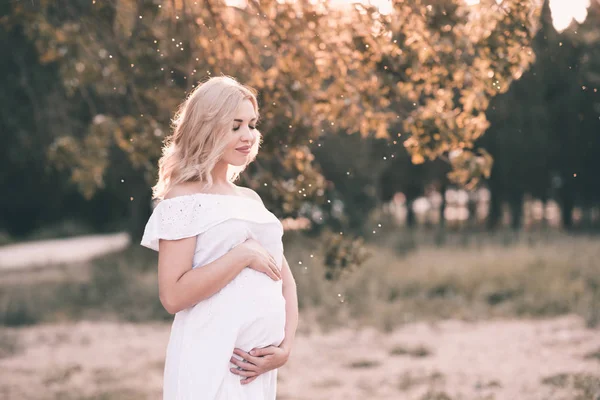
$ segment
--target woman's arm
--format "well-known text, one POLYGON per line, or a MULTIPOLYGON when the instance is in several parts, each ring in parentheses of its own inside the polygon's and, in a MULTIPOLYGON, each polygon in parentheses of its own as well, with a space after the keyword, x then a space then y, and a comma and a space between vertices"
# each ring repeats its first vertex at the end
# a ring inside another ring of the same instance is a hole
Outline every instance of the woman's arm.
POLYGON ((251 262, 252 253, 245 250, 243 246, 237 246, 221 257, 201 268, 192 269, 191 266, 197 238, 195 236, 178 240, 159 240, 158 270, 159 297, 163 306, 170 314, 174 314, 199 302, 211 296, 227 285, 231 281, 251 262))
POLYGON ((294 340, 299 318, 298 308, 297 287, 295 280, 291 272, 291 271, 288 263, 284 255, 283 259, 282 276, 283 295, 286 300, 286 313, 285 338, 279 347, 283 349, 289 357, 294 340))
MULTIPOLYGON (((231 281, 252 261, 253 254, 242 246, 237 246, 219 258, 201 268, 192 269, 192 262, 197 242, 197 236, 175 240, 159 240, 158 274, 159 297, 163 306, 170 314, 174 314, 199 302, 211 296, 227 285, 231 281)), ((169 191, 164 199, 168 199, 183 195, 187 195, 196 192, 184 184, 178 184, 169 191)))

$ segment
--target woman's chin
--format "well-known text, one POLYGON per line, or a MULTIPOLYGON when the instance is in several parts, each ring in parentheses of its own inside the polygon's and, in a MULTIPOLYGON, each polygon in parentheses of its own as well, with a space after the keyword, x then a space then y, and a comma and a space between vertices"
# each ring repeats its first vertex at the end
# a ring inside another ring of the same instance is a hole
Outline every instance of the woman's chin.
POLYGON ((247 157, 237 157, 234 159, 230 159, 228 163, 233 166, 238 167, 239 167, 243 166, 247 164, 247 157))

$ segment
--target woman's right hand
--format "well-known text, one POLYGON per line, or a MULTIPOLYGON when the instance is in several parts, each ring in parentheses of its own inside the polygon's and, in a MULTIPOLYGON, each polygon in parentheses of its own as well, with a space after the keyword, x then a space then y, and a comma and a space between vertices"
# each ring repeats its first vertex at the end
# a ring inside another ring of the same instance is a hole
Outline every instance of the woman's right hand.
POLYGON ((252 238, 249 238, 240 245, 248 252, 249 262, 248 267, 260 272, 264 273, 276 281, 281 279, 281 273, 274 259, 266 249, 256 240, 252 238))

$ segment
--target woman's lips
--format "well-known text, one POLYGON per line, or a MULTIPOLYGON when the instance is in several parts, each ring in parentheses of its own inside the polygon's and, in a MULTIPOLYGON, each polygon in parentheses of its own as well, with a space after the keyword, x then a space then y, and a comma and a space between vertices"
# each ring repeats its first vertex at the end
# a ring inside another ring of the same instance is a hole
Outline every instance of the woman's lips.
POLYGON ((242 153, 247 155, 248 154, 250 153, 250 147, 244 147, 240 148, 237 148, 236 150, 242 153))

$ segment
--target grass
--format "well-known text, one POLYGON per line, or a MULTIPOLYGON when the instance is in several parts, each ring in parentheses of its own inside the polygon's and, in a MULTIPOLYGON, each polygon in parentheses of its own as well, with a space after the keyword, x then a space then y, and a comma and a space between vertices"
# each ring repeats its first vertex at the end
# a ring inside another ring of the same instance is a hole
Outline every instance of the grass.
POLYGON ((378 361, 374 360, 359 360, 351 362, 348 366, 348 368, 355 369, 368 369, 377 367, 381 365, 382 364, 378 361))
POLYGON ((600 319, 600 252, 600 240, 595 238, 562 236, 559 240, 541 241, 536 243, 520 242, 508 246, 493 243, 469 247, 422 247, 402 255, 395 249, 388 247, 372 248, 373 256, 360 268, 333 284, 320 279, 324 268, 318 260, 310 261, 306 253, 294 252, 287 255, 297 280, 303 306, 314 311, 314 318, 323 326, 346 326, 353 321, 389 330, 400 324, 421 320, 456 318, 472 320, 499 317, 549 317, 573 312, 584 317, 590 327, 597 325, 600 319), (296 265, 298 261, 303 261, 302 267, 296 265))
MULTIPOLYGON (((543 240, 502 241, 485 243, 478 238, 472 245, 457 245, 450 240, 442 247, 427 245, 409 250, 393 243, 405 243, 401 232, 387 232, 377 244, 372 241, 366 245, 373 255, 363 266, 333 282, 322 279, 325 273, 318 239, 311 239, 291 233, 284 235, 286 255, 298 285, 299 303, 303 316, 301 329, 312 329, 314 324, 325 330, 338 326, 371 325, 386 331, 412 321, 449 318, 480 319, 499 317, 549 317, 573 312, 584 317, 589 326, 596 326, 600 319, 600 242, 598 238, 561 236, 543 240)), ((156 253, 138 246, 120 253, 110 255, 93 262, 69 267, 69 273, 62 280, 47 282, 32 279, 31 273, 23 273, 17 281, 12 277, 10 285, 0 284, 0 325, 15 326, 50 321, 109 318, 131 321, 172 320, 172 316, 163 310, 157 296, 156 253)))
MULTIPOLYGON (((421 386, 425 384, 431 388, 434 386, 439 385, 444 383, 445 379, 444 375, 437 371, 426 374, 425 375, 408 371, 404 373, 399 377, 398 382, 398 387, 400 391, 406 391, 411 390, 415 387, 421 386)), ((432 394, 431 390, 427 391, 432 394)))
POLYGON ((560 388, 571 389, 576 392, 576 396, 573 400, 594 400, 600 398, 600 377, 581 373, 569 374, 563 373, 551 376, 542 379, 542 383, 560 388))
POLYGON ((420 400, 452 400, 452 398, 447 394, 443 392, 429 391, 422 396, 420 400))
POLYGON ((585 355, 584 359, 588 359, 590 360, 594 359, 598 361, 600 361, 600 349, 593 351, 585 355))
POLYGON ((16 333, 4 331, 0 331, 0 359, 7 357, 13 356, 19 353, 22 349, 19 339, 16 333))
POLYGON ((125 251, 107 256, 89 263, 68 267, 71 276, 63 274, 63 280, 53 278, 51 282, 32 279, 27 272, 22 273, 22 278, 19 284, 13 276, 10 285, 0 285, 0 324, 7 326, 29 325, 41 322, 88 319, 116 319, 130 321, 168 320, 173 318, 163 308, 158 298, 155 254, 142 248, 132 248, 125 251), (87 277, 82 280, 79 275, 87 277))
POLYGON ((416 358, 421 358, 430 356, 432 353, 432 351, 425 347, 421 345, 414 347, 408 347, 401 345, 397 345, 391 349, 389 354, 393 356, 408 356, 416 358))

